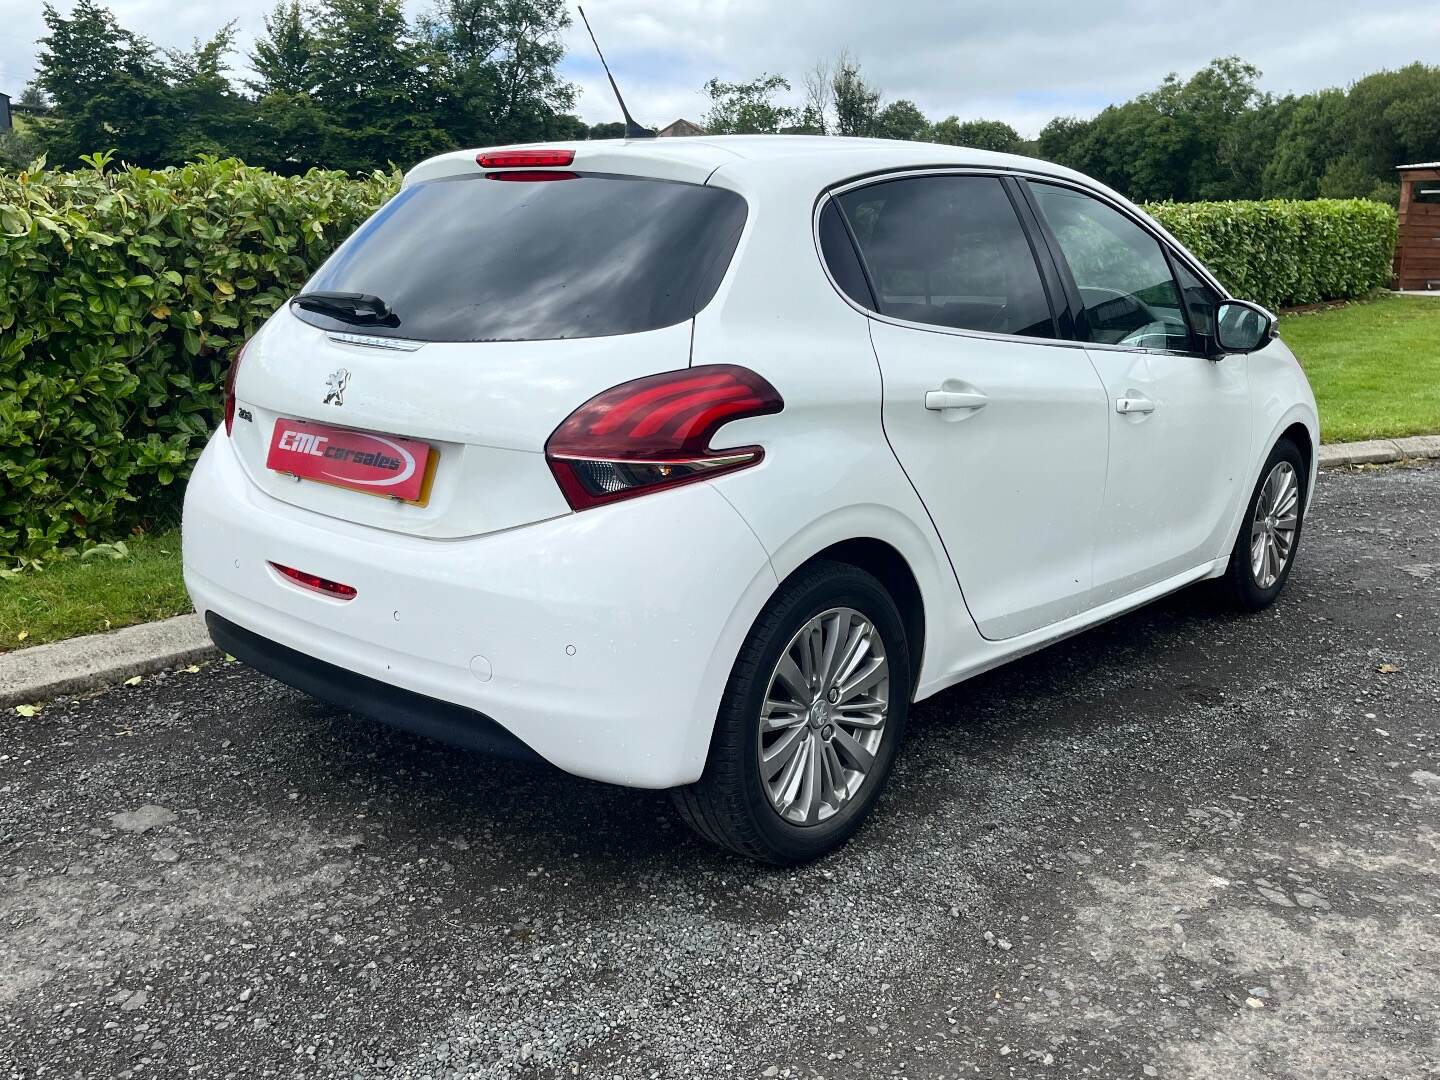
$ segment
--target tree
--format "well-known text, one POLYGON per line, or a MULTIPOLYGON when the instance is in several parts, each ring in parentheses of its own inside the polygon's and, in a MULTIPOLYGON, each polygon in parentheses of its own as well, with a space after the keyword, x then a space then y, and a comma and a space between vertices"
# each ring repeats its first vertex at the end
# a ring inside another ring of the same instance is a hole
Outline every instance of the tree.
POLYGON ((711 134, 777 133, 797 120, 796 110, 776 103, 773 96, 781 91, 789 91, 792 85, 780 75, 763 74, 747 83, 728 83, 712 78, 703 86, 711 101, 711 107, 704 120, 704 125, 711 134))
POLYGON ((841 136, 870 136, 875 134, 881 94, 879 89, 865 81, 861 73, 859 62, 846 51, 842 51, 836 62, 831 84, 832 99, 835 114, 834 133, 841 136))
POLYGON ((249 56, 257 77, 245 83, 258 96, 250 151, 255 163, 280 172, 297 173, 323 164, 323 149, 330 131, 326 115, 313 96, 318 80, 316 69, 316 35, 299 0, 280 1, 264 21, 265 32, 249 56))
POLYGON ((593 140, 624 138, 626 130, 625 125, 622 121, 614 121, 595 124, 590 126, 586 137, 593 140))
POLYGON ((234 21, 223 26, 209 41, 195 41, 190 50, 166 50, 169 62, 167 100, 172 113, 163 155, 166 161, 191 161, 203 153, 220 155, 231 154, 249 155, 254 104, 237 94, 222 70, 225 57, 232 51, 236 30, 234 21))
POLYGON ((55 115, 37 118, 36 131, 54 163, 76 164, 82 154, 113 148, 123 160, 142 165, 163 164, 173 111, 169 105, 166 71, 153 45, 119 26, 111 12, 94 0, 78 0, 67 19, 47 2, 42 15, 50 33, 40 39, 36 85, 51 100, 55 115))
POLYGON ((929 135, 934 142, 999 152, 1014 153, 1020 151, 1023 141, 1018 132, 1008 124, 1001 121, 979 120, 961 122, 955 115, 935 123, 929 135))
POLYGON ((905 99, 901 99, 887 105, 878 111, 873 126, 876 137, 903 140, 923 140, 928 137, 931 127, 926 117, 914 103, 905 99))
POLYGON ((17 101, 18 104, 41 110, 49 110, 51 103, 48 97, 37 81, 33 80, 26 85, 17 101))
POLYGON ((796 133, 823 135, 828 134, 832 123, 834 101, 833 90, 833 69, 831 63, 823 59, 816 61, 812 68, 803 76, 804 97, 796 133))
POLYGON ((316 81, 314 69, 315 37, 309 26, 299 0, 281 1, 264 20, 265 33, 248 57, 258 78, 246 81, 246 85, 259 97, 275 94, 292 96, 311 93, 316 81))
POLYGON ((558 65, 564 54, 560 35, 571 23, 565 0, 438 0, 435 9, 420 22, 420 35, 428 47, 434 67, 439 106, 437 121, 455 143, 466 145, 533 140, 549 136, 558 116, 573 108, 577 89, 558 75, 558 65))
POLYGON ((433 56, 411 36, 398 0, 322 0, 315 19, 325 27, 314 39, 315 101, 323 115, 325 127, 319 155, 329 168, 360 171, 381 167, 387 162, 410 162, 456 144, 437 124, 435 86, 429 62, 433 56))

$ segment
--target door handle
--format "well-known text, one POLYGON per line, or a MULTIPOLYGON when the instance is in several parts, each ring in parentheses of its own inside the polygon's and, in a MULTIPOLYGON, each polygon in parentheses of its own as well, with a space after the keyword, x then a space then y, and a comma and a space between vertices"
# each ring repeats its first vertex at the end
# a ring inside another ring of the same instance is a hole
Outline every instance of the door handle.
POLYGON ((1145 414, 1152 413, 1156 407, 1155 402, 1143 396, 1129 396, 1116 399, 1115 404, 1116 412, 1120 414, 1145 414))
POLYGON ((924 406, 927 410, 938 411, 953 409, 979 409, 988 405, 988 398, 984 393, 941 390, 926 391, 924 398, 924 406))

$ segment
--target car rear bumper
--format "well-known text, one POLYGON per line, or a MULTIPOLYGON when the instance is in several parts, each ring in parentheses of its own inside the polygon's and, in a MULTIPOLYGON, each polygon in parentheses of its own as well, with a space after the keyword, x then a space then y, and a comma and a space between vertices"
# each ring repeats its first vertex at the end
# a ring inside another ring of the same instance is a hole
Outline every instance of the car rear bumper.
POLYGON ((472 539, 436 541, 348 523, 278 501, 247 480, 222 432, 211 441, 193 474, 185 499, 184 560, 186 586, 222 648, 285 682, 364 714, 459 744, 523 754, 525 748, 569 773, 628 786, 662 788, 694 781, 703 769, 716 709, 739 645, 776 582, 765 552, 736 511, 709 485, 696 485, 472 539), (301 588, 272 570, 271 561, 352 586, 358 591, 348 602, 301 588))
POLYGON ((228 655, 282 682, 353 713, 458 746, 516 760, 543 761, 538 754, 505 728, 478 711, 421 694, 351 672, 255 634, 209 610, 204 619, 213 642, 228 655))

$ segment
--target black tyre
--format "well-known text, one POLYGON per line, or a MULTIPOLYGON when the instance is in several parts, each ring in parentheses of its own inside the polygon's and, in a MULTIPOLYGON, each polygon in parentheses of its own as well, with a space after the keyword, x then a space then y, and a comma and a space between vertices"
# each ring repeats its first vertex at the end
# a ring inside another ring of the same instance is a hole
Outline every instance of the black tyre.
POLYGON ((680 813, 701 836, 747 857, 776 864, 792 864, 814 859, 840 846, 857 830, 882 791, 903 738, 911 686, 911 660, 900 612, 878 579, 849 564, 821 560, 801 570, 784 583, 759 616, 736 661, 722 699, 704 773, 697 782, 672 792, 680 813))
POLYGON ((1298 552, 1304 516, 1308 474, 1301 451, 1289 439, 1282 439, 1275 445, 1261 470, 1233 547, 1227 572, 1221 580, 1222 592, 1229 603, 1240 610, 1257 612, 1273 603, 1285 585, 1298 552))

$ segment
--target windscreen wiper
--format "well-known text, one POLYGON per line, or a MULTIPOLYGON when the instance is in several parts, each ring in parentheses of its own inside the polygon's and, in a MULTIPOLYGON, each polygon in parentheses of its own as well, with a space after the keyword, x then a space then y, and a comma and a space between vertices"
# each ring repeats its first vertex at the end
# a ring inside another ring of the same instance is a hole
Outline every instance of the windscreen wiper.
POLYGON ((394 320, 393 313, 382 299, 376 295, 354 292, 330 291, 301 292, 291 302, 307 309, 323 313, 347 322, 362 325, 382 324, 394 320))

